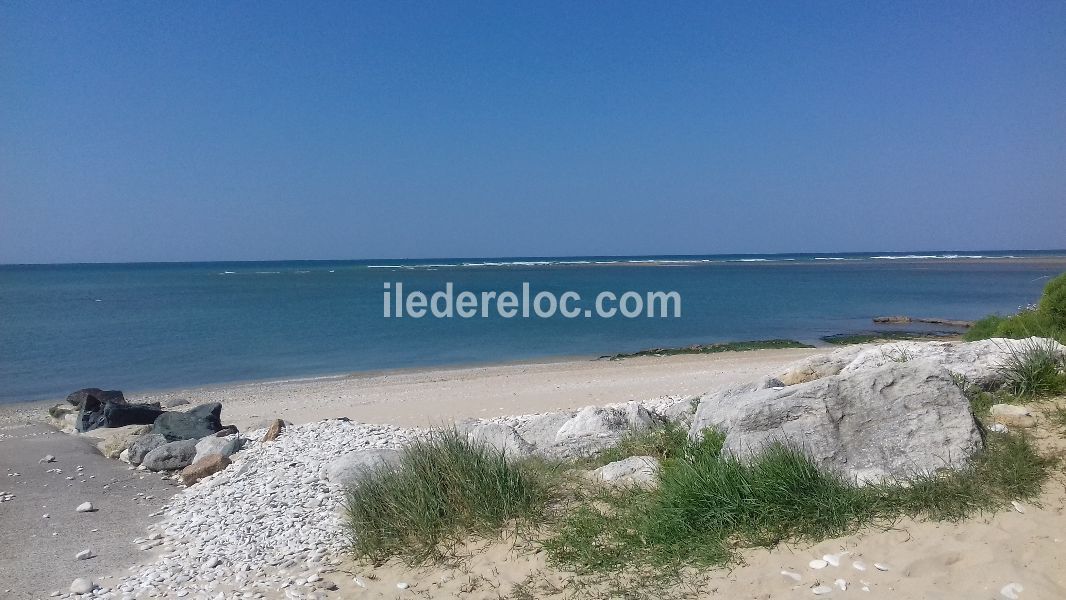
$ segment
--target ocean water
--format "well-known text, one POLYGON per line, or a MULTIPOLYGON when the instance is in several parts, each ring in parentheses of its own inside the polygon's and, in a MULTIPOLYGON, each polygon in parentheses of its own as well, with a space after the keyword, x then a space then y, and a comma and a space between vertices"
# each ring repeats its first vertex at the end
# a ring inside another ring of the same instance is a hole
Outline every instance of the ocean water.
POLYGON ((0 266, 0 403, 51 398, 88 386, 134 391, 246 380, 295 377, 425 365, 488 363, 558 356, 595 356, 641 349, 734 340, 789 338, 815 343, 823 335, 871 330, 873 316, 898 314, 972 320, 993 312, 1009 313, 1036 299, 1047 279, 1066 269, 1066 252, 988 252, 972 251, 889 254, 541 258, 486 260, 346 261, 0 266), (682 297, 682 318, 555 318, 388 319, 383 317, 383 283, 402 282, 405 288, 433 292, 452 281, 456 291, 519 291, 524 281, 535 291, 580 292, 586 307, 600 291, 677 291, 682 297))

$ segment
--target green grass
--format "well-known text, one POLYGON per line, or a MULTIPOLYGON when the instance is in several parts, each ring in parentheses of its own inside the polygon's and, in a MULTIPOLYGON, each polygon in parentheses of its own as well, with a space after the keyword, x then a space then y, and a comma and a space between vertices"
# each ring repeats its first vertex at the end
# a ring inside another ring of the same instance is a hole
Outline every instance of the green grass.
POLYGON ((506 528, 536 525, 554 495, 561 475, 551 465, 535 461, 510 461, 500 452, 484 445, 472 442, 454 429, 435 431, 428 438, 412 443, 403 450, 398 468, 374 470, 347 492, 347 512, 354 556, 378 561, 397 555, 415 563, 442 556, 443 549, 472 535, 490 536, 498 534, 506 528))
POLYGON ((1020 397, 1027 398, 1057 394, 1066 391, 1066 364, 1063 356, 1058 353, 1055 342, 1050 340, 1032 340, 1025 342, 1019 349, 1011 348, 1004 363, 998 367, 998 377, 1001 382, 1001 389, 1020 397))
POLYGON ((1049 281, 1037 305, 1010 316, 991 315, 976 322, 964 336, 965 341, 973 341, 997 337, 1018 339, 1034 336, 1055 339, 1061 343, 1066 343, 1066 272, 1049 281))
POLYGON ((559 565, 585 574, 640 569, 649 576, 672 576, 683 566, 722 566, 734 561, 738 546, 772 546, 784 541, 815 541, 841 535, 868 525, 887 525, 904 516, 954 520, 982 511, 997 509, 1011 500, 1037 496, 1050 464, 1036 453, 1028 439, 1017 435, 989 434, 986 447, 965 469, 947 474, 918 477, 906 483, 856 487, 838 476, 820 470, 803 453, 777 444, 749 464, 720 456, 721 436, 711 432, 699 443, 690 442, 685 449, 664 461, 658 490, 602 490, 593 503, 584 504, 563 522, 556 535, 544 542, 550 555, 559 565))
POLYGON ((686 347, 670 348, 658 348, 643 350, 632 353, 622 353, 606 357, 612 360, 643 356, 654 356, 688 354, 700 354, 767 349, 800 348, 813 348, 814 346, 787 339, 769 339, 767 340, 757 340, 707 344, 698 344, 686 347))
POLYGON ((891 331, 873 331, 822 336, 821 340, 834 345, 848 345, 903 340, 921 340, 957 338, 960 334, 956 332, 938 331, 904 331, 895 330, 891 331))

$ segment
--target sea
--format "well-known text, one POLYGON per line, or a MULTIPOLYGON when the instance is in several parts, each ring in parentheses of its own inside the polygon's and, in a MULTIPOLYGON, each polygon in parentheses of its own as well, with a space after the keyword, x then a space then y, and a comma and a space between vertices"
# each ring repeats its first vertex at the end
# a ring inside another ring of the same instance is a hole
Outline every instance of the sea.
POLYGON ((875 330, 873 316, 896 315, 972 320, 993 313, 1008 314, 1036 301, 1047 280, 1066 269, 1066 251, 1023 251, 1019 250, 882 253, 463 259, 28 265, 0 265, 0 403, 58 398, 81 387, 145 391, 240 381, 284 379, 425 366, 486 364, 567 357, 594 357, 658 347, 779 338, 823 345, 822 336, 875 330), (681 317, 505 318, 493 312, 472 318, 385 318, 384 283, 432 294, 450 282, 456 292, 520 291, 524 282, 534 291, 577 292, 587 308, 598 293, 676 291, 681 299, 681 317))

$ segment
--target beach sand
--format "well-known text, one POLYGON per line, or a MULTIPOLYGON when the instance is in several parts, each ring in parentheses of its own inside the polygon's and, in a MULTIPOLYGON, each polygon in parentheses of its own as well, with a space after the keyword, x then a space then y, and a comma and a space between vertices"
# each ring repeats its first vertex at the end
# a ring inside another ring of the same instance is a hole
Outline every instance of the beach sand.
MULTIPOLYGON (((128 395, 132 400, 183 398, 196 402, 223 402, 223 421, 247 428, 274 417, 300 423, 335 417, 405 426, 437 425, 465 418, 529 413, 666 396, 693 396, 717 387, 767 375, 792 361, 827 349, 792 349, 713 354, 631 358, 619 361, 581 360, 477 367, 400 371, 283 381, 247 383, 128 395)), ((1021 584, 1017 599, 1066 599, 1066 482, 1060 465, 1038 503, 1024 505, 1024 513, 1008 510, 956 523, 901 521, 888 531, 873 529, 812 545, 784 545, 771 549, 743 550, 743 563, 730 569, 705 570, 686 575, 682 584, 647 597, 738 598, 813 598, 811 587, 820 584, 834 588, 826 597, 895 598, 1011 598, 1001 593, 1008 584, 1021 584), (818 570, 808 568, 809 560, 843 552, 840 566, 818 570), (798 583, 781 575, 783 569, 801 575, 798 583), (866 563, 866 572, 850 566, 855 559, 866 563), (833 587, 837 578, 847 581, 846 591, 833 587), (874 563, 887 564, 888 571, 876 570, 874 563)), ((350 562, 328 577, 340 586, 342 598, 392 598, 400 597, 469 598, 594 597, 603 588, 574 589, 571 575, 552 568, 533 546, 515 548, 510 542, 489 542, 470 547, 467 559, 454 567, 415 568, 394 560, 376 567, 350 562), (395 587, 401 581, 411 586, 406 592, 395 587)), ((12 424, 40 414, 46 403, 0 406, 0 433, 11 430, 12 424)), ((1047 453, 1063 454, 1065 433, 1044 423, 1035 431, 1047 453)), ((38 597, 54 588, 51 580, 47 589, 15 590, 12 597, 38 597)), ((4 570, 26 568, 22 556, 5 556, 4 570)), ((34 461, 43 450, 35 449, 25 459, 34 461)), ((7 465, 31 472, 34 466, 7 465)), ((134 532, 122 531, 123 540, 134 532)))

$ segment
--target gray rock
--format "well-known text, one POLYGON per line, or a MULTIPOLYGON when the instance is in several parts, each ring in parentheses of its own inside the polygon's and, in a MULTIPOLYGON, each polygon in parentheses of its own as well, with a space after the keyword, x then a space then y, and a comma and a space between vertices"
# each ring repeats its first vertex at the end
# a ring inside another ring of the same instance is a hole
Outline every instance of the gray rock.
POLYGON ((660 463, 656 458, 649 456, 637 456, 610 463, 592 472, 593 479, 610 485, 621 486, 629 486, 652 487, 656 486, 658 482, 658 472, 660 468, 660 463))
POLYGON ((148 470, 157 471, 165 471, 181 469, 192 463, 196 453, 196 445, 198 440, 189 439, 166 443, 152 450, 145 455, 141 464, 148 470))
POLYGON ((80 436, 91 440, 105 457, 115 459, 125 450, 131 446, 140 436, 151 431, 151 425, 129 425, 121 427, 105 427, 94 429, 86 433, 79 434, 80 436))
POLYGON ((555 444, 556 436, 560 428, 575 415, 577 411, 561 411, 536 416, 528 419, 517 425, 516 431, 523 439, 537 448, 546 448, 555 444))
POLYGON ((799 384, 838 374, 846 366, 868 346, 855 345, 840 348, 828 353, 811 356, 789 364, 779 373, 774 378, 786 386, 799 384))
POLYGON ((347 453, 337 458, 327 464, 321 469, 320 478, 327 480, 333 484, 346 487, 358 482, 369 472, 378 468, 392 468, 400 463, 400 451, 389 449, 362 449, 347 453))
POLYGON ((84 578, 77 578, 72 583, 69 589, 72 594, 89 594, 97 587, 91 580, 84 578))
POLYGON ((167 443, 167 439, 163 435, 152 433, 140 435, 128 448, 128 460, 130 464, 136 466, 141 464, 148 453, 157 448, 167 443))
POLYGON ((224 457, 229 457, 241 449, 245 443, 245 439, 237 435, 225 437, 217 437, 212 435, 201 439, 195 443, 195 455, 192 462, 194 463, 209 455, 218 454, 224 457))
POLYGON ((504 453, 509 457, 519 458, 531 455, 535 449, 533 445, 522 438, 512 427, 499 423, 488 422, 476 425, 471 428, 467 434, 470 441, 488 446, 504 453))
POLYGON ((872 369, 826 377, 780 389, 764 389, 745 393, 725 392, 702 399, 690 430, 690 437, 698 437, 709 427, 726 433, 724 453, 744 458, 756 454, 776 440, 804 450, 821 467, 838 472, 861 484, 888 479, 899 479, 944 468, 961 466, 982 444, 968 401, 945 368, 927 360, 894 362, 872 369))
POLYGON ((632 401, 623 408, 590 406, 583 409, 561 426, 557 433, 554 445, 545 450, 548 455, 560 458, 589 457, 616 444, 630 431, 641 431, 657 426, 658 422, 651 414, 638 403, 632 401))
POLYGON ((193 439, 199 439, 213 434, 223 428, 220 419, 222 408, 221 403, 210 403, 197 406, 184 412, 174 411, 161 414, 155 421, 153 425, 153 432, 163 435, 171 442, 180 440, 193 439))

